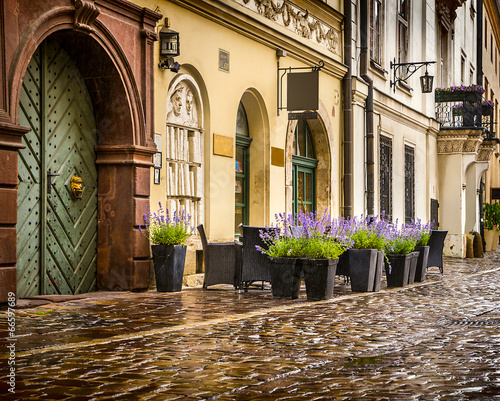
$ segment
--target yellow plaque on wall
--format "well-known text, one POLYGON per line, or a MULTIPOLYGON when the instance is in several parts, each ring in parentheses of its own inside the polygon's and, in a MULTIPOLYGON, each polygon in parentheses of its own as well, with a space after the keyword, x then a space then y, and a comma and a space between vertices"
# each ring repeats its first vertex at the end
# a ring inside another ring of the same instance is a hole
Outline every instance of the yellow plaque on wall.
POLYGON ((213 136, 213 154, 222 156, 227 157, 233 157, 233 138, 215 134, 213 136))
POLYGON ((285 165, 285 154, 284 149, 273 147, 271 147, 271 163, 273 166, 284 167, 285 165))

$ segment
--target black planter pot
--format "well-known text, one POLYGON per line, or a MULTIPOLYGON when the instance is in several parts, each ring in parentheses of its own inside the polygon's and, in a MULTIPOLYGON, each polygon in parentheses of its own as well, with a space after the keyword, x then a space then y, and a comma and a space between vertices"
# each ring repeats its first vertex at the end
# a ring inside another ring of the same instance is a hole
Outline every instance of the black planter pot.
POLYGON ((346 250, 345 252, 341 254, 338 260, 337 268, 336 269, 336 273, 337 275, 341 275, 347 277, 349 276, 349 262, 348 251, 346 250))
POLYGON ((186 252, 186 245, 151 245, 152 250, 155 274, 157 291, 162 292, 177 292, 182 290, 182 286, 186 252))
POLYGON ((428 263, 429 249, 431 248, 428 246, 417 246, 416 248, 415 246, 415 251, 419 251, 419 255, 416 268, 415 277, 415 281, 418 282, 422 282, 425 280, 428 263))
POLYGON ((388 254, 387 258, 389 262, 385 261, 385 270, 387 282, 387 287, 402 287, 408 284, 408 280, 410 268, 410 262, 412 258, 411 254, 407 254, 403 255, 399 254, 388 254))
POLYGON ((375 273, 373 288, 373 292, 375 292, 379 291, 381 286, 381 282, 382 272, 384 268, 385 255, 383 251, 378 251, 377 260, 376 272, 375 273))
POLYGON ((271 263, 270 268, 271 284, 272 294, 274 298, 287 299, 294 299, 298 298, 301 279, 301 265, 299 260, 295 258, 270 258, 271 263))
POLYGON ((349 267, 349 274, 351 282, 351 287, 352 291, 366 292, 370 291, 374 291, 374 287, 377 275, 378 250, 374 249, 348 249, 349 267))
POLYGON ((408 284, 413 284, 415 280, 415 276, 417 263, 419 255, 419 253, 417 252, 413 252, 409 254, 410 260, 410 266, 408 280, 408 284))
POLYGON ((310 300, 324 300, 332 298, 334 291, 334 285, 335 277, 338 261, 338 259, 301 259, 302 268, 304 276, 306 289, 307 299, 310 300))

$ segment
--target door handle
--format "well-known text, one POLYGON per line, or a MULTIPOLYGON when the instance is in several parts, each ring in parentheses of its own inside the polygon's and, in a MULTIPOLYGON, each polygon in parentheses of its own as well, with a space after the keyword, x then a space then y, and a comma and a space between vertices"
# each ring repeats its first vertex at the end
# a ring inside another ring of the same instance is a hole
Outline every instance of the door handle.
POLYGON ((61 175, 59 174, 51 173, 51 172, 50 168, 47 172, 47 194, 51 194, 52 182, 52 177, 55 177, 61 175))

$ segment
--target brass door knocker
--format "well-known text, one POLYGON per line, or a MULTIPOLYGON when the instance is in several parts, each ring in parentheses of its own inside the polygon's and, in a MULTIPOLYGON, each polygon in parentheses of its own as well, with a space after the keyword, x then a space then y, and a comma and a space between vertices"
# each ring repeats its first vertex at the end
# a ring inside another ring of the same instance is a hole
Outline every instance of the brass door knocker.
POLYGON ((73 194, 73 196, 77 199, 82 199, 83 195, 83 182, 81 177, 73 176, 71 179, 71 190, 73 194))

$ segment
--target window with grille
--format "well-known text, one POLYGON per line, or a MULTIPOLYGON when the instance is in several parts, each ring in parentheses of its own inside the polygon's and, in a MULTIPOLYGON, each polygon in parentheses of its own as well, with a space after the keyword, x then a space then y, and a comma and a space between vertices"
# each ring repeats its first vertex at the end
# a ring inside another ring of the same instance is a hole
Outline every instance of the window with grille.
POLYGON ((415 217, 415 152, 413 147, 407 146, 405 144, 405 222, 410 223, 415 217))
POLYGON ((380 175, 379 179, 380 183, 380 213, 385 215, 385 220, 392 221, 392 140, 389 138, 381 136, 380 139, 380 175))

